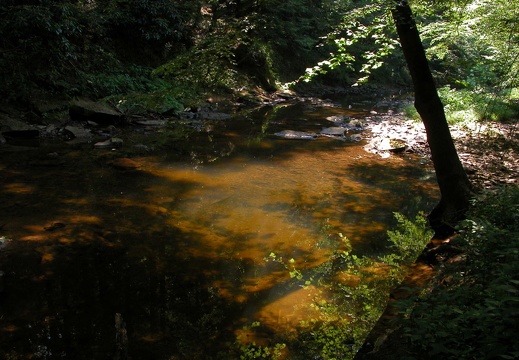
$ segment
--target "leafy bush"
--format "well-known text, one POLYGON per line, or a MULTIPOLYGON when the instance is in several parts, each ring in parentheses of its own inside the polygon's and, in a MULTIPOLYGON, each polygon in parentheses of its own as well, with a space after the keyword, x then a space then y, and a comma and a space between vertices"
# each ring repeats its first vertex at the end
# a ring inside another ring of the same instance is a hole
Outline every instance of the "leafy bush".
POLYGON ((410 104, 406 106, 403 111, 406 118, 418 121, 421 120, 420 116, 418 112, 413 104, 410 104))
POLYGON ((135 115, 137 114, 144 115, 148 113, 162 114, 178 112, 183 109, 183 105, 175 97, 169 90, 159 90, 148 93, 132 93, 121 96, 114 96, 110 97, 111 101, 116 103, 117 108, 126 114, 131 114, 135 115))
POLYGON ((236 75, 233 48, 235 48, 240 41, 240 36, 235 32, 228 32, 230 33, 216 34, 207 38, 199 44, 188 51, 156 69, 154 74, 173 83, 177 82, 181 82, 196 89, 206 89, 231 88, 235 86, 237 78, 236 75))
POLYGON ((414 221, 407 218, 403 215, 399 213, 395 213, 394 215, 398 223, 396 229, 387 231, 389 240, 392 244, 391 249, 392 249, 391 254, 383 257, 381 260, 391 265, 396 265, 409 264, 415 261, 431 238, 434 233, 429 229, 426 218, 423 214, 419 214, 415 217, 414 221))
POLYGON ((462 122, 477 122, 487 120, 502 121, 511 119, 519 114, 519 108, 510 101, 509 98, 502 96, 496 96, 490 93, 482 93, 466 89, 453 89, 448 86, 439 89, 439 94, 444 105, 447 119, 450 125, 462 122))
POLYGON ((485 194, 475 205, 461 229, 461 237, 455 241, 464 249, 464 260, 448 267, 438 281, 437 287, 422 295, 420 301, 415 303, 410 317, 403 325, 415 351, 420 354, 419 359, 515 359, 519 357, 518 331, 517 324, 519 320, 519 280, 516 276, 519 272, 519 187, 503 188, 497 192, 485 194))
POLYGON ((82 41, 85 31, 86 16, 75 5, 55 1, 50 4, 37 4, 25 1, 18 2, 8 1, 0 6, 0 64, 0 80, 5 91, 3 95, 12 98, 27 96, 31 86, 35 84, 48 90, 60 90, 64 87, 68 87, 70 80, 78 75, 78 68, 74 65, 82 59, 82 41))

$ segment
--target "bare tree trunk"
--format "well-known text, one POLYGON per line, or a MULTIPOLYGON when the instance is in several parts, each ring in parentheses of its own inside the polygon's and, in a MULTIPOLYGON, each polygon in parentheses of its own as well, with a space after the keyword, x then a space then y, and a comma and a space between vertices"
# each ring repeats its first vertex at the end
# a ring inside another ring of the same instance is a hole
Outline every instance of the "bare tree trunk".
POLYGON ((429 215, 430 224, 438 233, 454 224, 463 217, 469 205, 470 200, 473 194, 471 185, 460 161, 452 139, 444 111, 443 105, 438 95, 416 24, 411 9, 407 0, 393 0, 392 14, 405 58, 411 75, 415 92, 415 106, 424 124, 441 195, 441 199, 439 203, 429 215))

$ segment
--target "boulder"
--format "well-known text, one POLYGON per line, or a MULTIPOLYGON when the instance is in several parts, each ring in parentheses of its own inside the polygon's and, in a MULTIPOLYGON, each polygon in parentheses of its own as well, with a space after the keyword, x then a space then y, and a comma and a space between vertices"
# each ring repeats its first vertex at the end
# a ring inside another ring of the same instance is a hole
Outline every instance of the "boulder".
POLYGON ((108 125, 121 124, 125 122, 125 118, 123 114, 119 112, 107 104, 88 100, 83 99, 74 101, 70 104, 69 113, 71 120, 83 122, 92 121, 101 125, 108 125))

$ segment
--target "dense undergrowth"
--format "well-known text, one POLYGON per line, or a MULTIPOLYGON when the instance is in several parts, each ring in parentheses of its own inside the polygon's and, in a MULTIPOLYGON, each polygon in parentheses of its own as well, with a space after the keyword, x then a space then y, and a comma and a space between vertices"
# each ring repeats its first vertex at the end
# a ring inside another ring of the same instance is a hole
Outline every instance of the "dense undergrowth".
POLYGON ((462 255, 454 258, 446 264, 431 287, 417 298, 402 300, 399 305, 403 312, 402 329, 409 342, 411 351, 401 359, 515 359, 519 357, 518 331, 517 326, 519 319, 519 218, 519 187, 507 187, 494 191, 485 193, 475 202, 467 220, 460 225, 460 234, 452 241, 452 245, 462 250, 462 255))
MULTIPOLYGON (((447 86, 438 89, 439 95, 443 103, 446 116, 448 123, 452 125, 463 123, 475 123, 485 121, 495 121, 508 122, 516 118, 519 113, 519 89, 516 88, 497 94, 490 91, 476 91, 468 89, 458 89, 447 86)), ((404 109, 406 117, 420 121, 419 115, 413 105, 409 105, 404 109)))

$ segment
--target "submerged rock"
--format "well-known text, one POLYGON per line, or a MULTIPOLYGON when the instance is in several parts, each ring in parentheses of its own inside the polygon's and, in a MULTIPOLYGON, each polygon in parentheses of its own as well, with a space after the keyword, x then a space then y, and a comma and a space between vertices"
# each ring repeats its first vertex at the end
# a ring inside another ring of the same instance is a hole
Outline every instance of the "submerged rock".
POLYGON ((316 138, 317 134, 316 133, 300 131, 290 130, 282 130, 284 131, 277 132, 273 135, 280 137, 288 139, 296 139, 311 140, 316 138))

